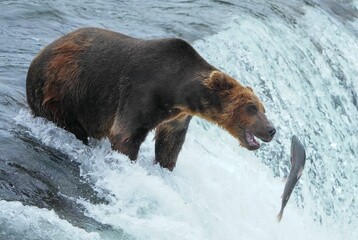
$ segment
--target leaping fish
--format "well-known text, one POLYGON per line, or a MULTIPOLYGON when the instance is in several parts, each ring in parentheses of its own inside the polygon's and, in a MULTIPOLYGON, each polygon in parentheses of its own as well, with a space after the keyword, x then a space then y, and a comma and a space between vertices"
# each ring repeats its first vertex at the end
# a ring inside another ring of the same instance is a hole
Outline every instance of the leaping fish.
POLYGON ((296 184, 300 178, 302 174, 304 167, 306 159, 306 155, 304 146, 303 145, 295 135, 292 136, 291 145, 291 167, 290 171, 282 196, 282 200, 281 209, 278 215, 277 216, 278 221, 281 221, 284 209, 296 184))

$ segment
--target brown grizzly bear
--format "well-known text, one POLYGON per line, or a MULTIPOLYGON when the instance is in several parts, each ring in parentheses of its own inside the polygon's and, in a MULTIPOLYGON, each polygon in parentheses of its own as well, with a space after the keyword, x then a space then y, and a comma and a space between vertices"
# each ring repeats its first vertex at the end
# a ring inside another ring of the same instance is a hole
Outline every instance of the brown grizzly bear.
POLYGON ((67 34, 44 48, 35 58, 30 65, 26 82, 27 100, 34 114, 48 119, 71 132, 79 139, 86 143, 89 137, 99 138, 108 137, 114 149, 126 155, 133 161, 137 158, 139 148, 150 130, 156 128, 155 157, 162 167, 172 170, 175 166, 180 151, 192 116, 197 116, 219 125, 240 141, 241 145, 250 150, 258 149, 261 145, 255 140, 255 136, 266 142, 271 141, 276 130, 266 118, 264 107, 251 88, 242 86, 234 79, 207 63, 186 41, 174 38, 150 40, 143 40, 107 30, 95 28, 83 28, 67 34))

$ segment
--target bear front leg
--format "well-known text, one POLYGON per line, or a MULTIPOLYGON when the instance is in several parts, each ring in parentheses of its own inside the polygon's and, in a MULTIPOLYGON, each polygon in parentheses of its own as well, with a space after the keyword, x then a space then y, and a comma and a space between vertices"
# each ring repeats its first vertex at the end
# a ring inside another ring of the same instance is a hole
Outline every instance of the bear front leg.
POLYGON ((181 118, 173 120, 169 122, 160 124, 156 129, 156 133, 155 140, 156 138, 155 147, 155 162, 160 164, 161 167, 169 169, 171 171, 173 170, 176 164, 177 158, 180 151, 184 142, 186 134, 191 118, 190 116, 186 116, 181 118))
POLYGON ((133 161, 137 159, 138 154, 140 147, 140 146, 145 139, 149 131, 150 130, 143 129, 139 129, 133 133, 124 135, 122 134, 118 134, 114 136, 110 137, 111 146, 113 150, 116 150, 126 155, 133 161))

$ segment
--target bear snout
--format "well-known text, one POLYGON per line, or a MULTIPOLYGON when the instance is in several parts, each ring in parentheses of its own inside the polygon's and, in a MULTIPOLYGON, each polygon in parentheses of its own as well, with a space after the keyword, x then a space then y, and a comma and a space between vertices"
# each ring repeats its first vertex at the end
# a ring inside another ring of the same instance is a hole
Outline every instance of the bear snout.
POLYGON ((271 138, 273 138, 276 132, 276 129, 274 127, 270 126, 271 127, 268 127, 267 131, 271 138))
POLYGON ((266 126, 266 131, 262 132, 262 134, 258 134, 257 136, 263 141, 266 142, 270 142, 273 138, 276 133, 276 128, 271 125, 267 127, 266 126))

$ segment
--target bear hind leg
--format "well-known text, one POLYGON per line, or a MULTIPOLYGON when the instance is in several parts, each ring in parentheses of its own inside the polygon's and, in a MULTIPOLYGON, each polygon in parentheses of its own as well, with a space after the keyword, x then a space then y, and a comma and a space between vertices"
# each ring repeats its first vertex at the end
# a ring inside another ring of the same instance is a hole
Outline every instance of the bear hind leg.
POLYGON ((120 152, 126 155, 133 161, 137 159, 138 154, 140 147, 140 146, 145 139, 149 131, 150 130, 144 129, 138 129, 138 130, 133 132, 133 133, 126 134, 120 133, 112 137, 110 137, 110 141, 112 146, 112 149, 120 152))
POLYGON ((175 167, 178 156, 184 142, 186 135, 186 133, 191 119, 190 115, 185 117, 181 118, 165 123, 161 124, 157 127, 156 131, 155 140, 156 138, 155 147, 155 162, 160 164, 161 167, 166 168, 172 171, 175 167))

